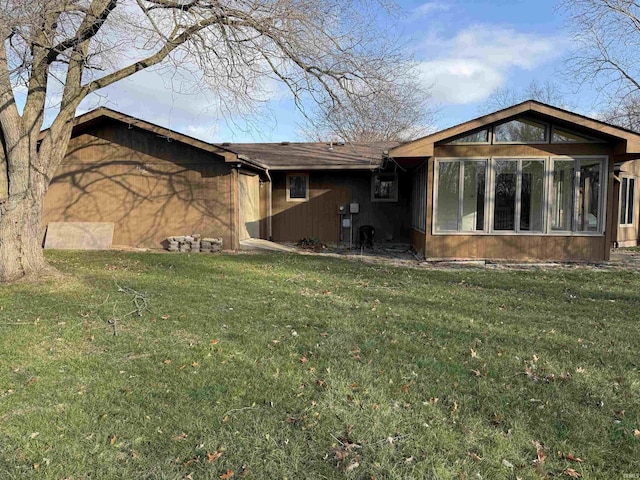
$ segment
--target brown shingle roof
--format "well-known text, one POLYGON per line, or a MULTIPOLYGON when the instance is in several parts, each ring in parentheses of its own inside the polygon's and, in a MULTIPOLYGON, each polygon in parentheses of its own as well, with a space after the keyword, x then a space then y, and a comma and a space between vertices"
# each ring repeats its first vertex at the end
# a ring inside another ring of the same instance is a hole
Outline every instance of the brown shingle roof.
POLYGON ((283 142, 281 143, 219 143, 215 145, 266 165, 272 170, 286 170, 301 169, 310 170, 333 169, 371 169, 381 166, 383 159, 383 154, 400 143, 396 142, 352 143, 333 143, 315 142, 295 143, 283 142))

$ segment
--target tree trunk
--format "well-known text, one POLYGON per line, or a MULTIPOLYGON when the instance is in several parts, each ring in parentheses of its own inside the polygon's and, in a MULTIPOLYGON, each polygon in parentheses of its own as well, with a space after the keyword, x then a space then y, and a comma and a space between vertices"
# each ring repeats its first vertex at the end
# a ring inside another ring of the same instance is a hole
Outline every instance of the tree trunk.
POLYGON ((34 192, 28 192, 27 194, 18 198, 13 197, 0 202, 0 282, 12 281, 24 277, 40 275, 51 270, 44 259, 41 241, 41 223, 43 204, 43 197, 34 192))

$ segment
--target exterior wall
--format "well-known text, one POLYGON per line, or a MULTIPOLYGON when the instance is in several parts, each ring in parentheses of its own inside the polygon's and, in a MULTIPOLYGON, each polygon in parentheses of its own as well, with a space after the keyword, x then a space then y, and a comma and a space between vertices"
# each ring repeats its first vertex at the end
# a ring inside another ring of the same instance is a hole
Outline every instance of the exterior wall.
POLYGON ((113 244, 137 247, 162 248, 161 242, 169 236, 190 233, 199 233, 205 236, 223 237, 224 248, 234 248, 232 196, 233 180, 231 167, 215 155, 179 142, 171 142, 154 134, 114 122, 105 122, 92 130, 72 138, 66 158, 58 169, 45 199, 44 222, 113 222, 115 226, 113 244))
POLYGON ((426 240, 426 233, 421 232, 412 227, 412 241, 411 243, 412 247, 419 257, 424 257, 426 240))
MULTIPOLYGON (((286 172, 272 172, 273 189, 272 194, 272 233, 274 241, 296 242, 303 238, 316 237, 325 243, 338 244, 340 233, 340 217, 338 213, 339 205, 348 203, 355 202, 360 203, 360 213, 354 216, 354 242, 357 241, 357 228, 363 225, 372 225, 375 229, 375 242, 379 244, 384 242, 405 243, 411 242, 411 212, 410 208, 411 176, 399 171, 398 200, 394 202, 371 202, 371 171, 309 171, 309 200, 302 202, 287 202, 286 197, 286 172)), ((349 244, 348 229, 343 229, 343 242, 349 244)))
POLYGON ((640 244, 640 193, 637 191, 640 190, 640 160, 635 160, 621 164, 619 177, 623 176, 628 177, 635 178, 635 190, 633 221, 633 225, 620 225, 620 182, 616 181, 615 184, 616 186, 614 194, 616 207, 613 211, 615 216, 617 212, 616 222, 617 228, 614 239, 620 247, 625 247, 636 246, 640 244))
POLYGON ((434 152, 435 158, 504 157, 531 157, 605 155, 609 156, 609 164, 606 211, 606 232, 601 235, 569 235, 489 234, 485 233, 472 235, 458 234, 433 234, 434 174, 434 158, 430 158, 428 163, 427 230, 425 241, 425 257, 429 259, 483 259, 506 260, 550 260, 569 261, 573 260, 600 261, 608 259, 613 229, 611 211, 613 200, 613 146, 606 144, 546 144, 542 145, 436 145, 434 152))

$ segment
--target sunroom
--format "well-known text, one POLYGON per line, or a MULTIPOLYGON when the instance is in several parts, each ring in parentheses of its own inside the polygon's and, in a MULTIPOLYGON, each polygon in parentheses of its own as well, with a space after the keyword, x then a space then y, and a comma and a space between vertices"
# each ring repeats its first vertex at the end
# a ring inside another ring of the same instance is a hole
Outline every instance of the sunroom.
POLYGON ((618 216, 609 211, 615 207, 612 196, 615 162, 639 157, 640 135, 537 102, 529 101, 395 148, 389 152, 395 161, 408 166, 416 165, 414 176, 424 181, 414 181, 413 212, 425 211, 426 216, 414 215, 413 230, 414 248, 432 259, 578 260, 597 261, 607 259, 611 242, 610 233, 618 216))

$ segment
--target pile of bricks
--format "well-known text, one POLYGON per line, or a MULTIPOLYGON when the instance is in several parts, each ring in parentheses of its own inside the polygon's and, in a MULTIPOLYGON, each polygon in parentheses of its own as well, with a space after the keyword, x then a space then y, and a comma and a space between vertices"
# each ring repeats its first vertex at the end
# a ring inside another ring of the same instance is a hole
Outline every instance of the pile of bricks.
POLYGON ((173 236, 167 238, 168 243, 167 250, 171 252, 190 253, 215 253, 222 250, 222 238, 203 238, 198 234, 191 234, 193 235, 173 236))

